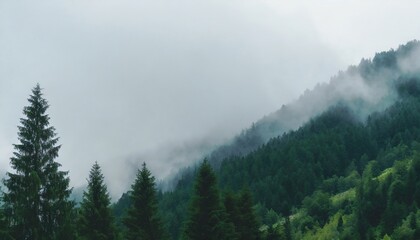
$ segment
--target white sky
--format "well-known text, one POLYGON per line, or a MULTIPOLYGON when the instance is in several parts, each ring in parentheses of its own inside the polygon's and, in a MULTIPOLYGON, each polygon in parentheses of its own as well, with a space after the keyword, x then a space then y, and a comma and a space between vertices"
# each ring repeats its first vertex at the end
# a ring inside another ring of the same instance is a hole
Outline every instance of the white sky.
POLYGON ((417 19, 420 1, 393 1, 389 0, 355 1, 322 0, 318 1, 220 0, 39 0, 0 0, 0 173, 10 170, 9 161, 13 151, 12 144, 17 143, 17 126, 31 89, 39 82, 51 106, 49 110, 52 125, 56 127, 62 147, 58 161, 63 164, 63 170, 69 170, 73 186, 84 184, 92 164, 96 160, 102 167, 112 195, 117 198, 132 182, 132 172, 145 160, 158 179, 174 172, 210 146, 222 142, 265 115, 276 110, 282 105, 294 100, 306 89, 311 89, 316 83, 329 81, 330 77, 351 64, 357 64, 363 57, 368 58, 380 51, 385 51, 411 40, 420 38, 420 23, 417 19))

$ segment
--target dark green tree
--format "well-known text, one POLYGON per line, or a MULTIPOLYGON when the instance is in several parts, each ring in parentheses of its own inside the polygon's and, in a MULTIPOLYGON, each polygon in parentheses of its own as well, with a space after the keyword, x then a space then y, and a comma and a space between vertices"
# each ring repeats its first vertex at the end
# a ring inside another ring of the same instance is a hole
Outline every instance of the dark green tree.
POLYGON ((204 160, 198 170, 198 175, 197 175, 192 198, 189 210, 189 215, 185 224, 185 228, 183 234, 183 239, 194 240, 212 240, 235 239, 234 227, 233 224, 228 222, 228 218, 226 213, 222 206, 218 189, 216 177, 212 169, 207 160, 204 160))
POLYGON ((227 217, 227 221, 233 224, 235 232, 235 236, 238 240, 240 235, 238 232, 238 225, 240 224, 241 220, 240 212, 239 212, 237 196, 233 193, 233 192, 229 191, 224 194, 224 198, 223 202, 227 217))
POLYGON ((79 234, 83 239, 90 240, 104 240, 115 239, 115 226, 114 228, 113 218, 110 207, 110 199, 99 164, 95 162, 90 171, 87 189, 83 194, 83 199, 80 207, 79 234))
POLYGON ((261 239, 259 228, 259 224, 256 217, 253 207, 253 202, 251 193, 248 188, 246 188, 240 192, 239 197, 237 203, 239 215, 239 223, 235 223, 235 229, 238 235, 239 235, 239 239, 246 240, 254 240, 261 239))
POLYGON ((70 217, 74 204, 69 198, 71 191, 69 184, 68 172, 63 171, 59 171, 60 164, 54 160, 58 157, 60 146, 55 132, 55 128, 49 125, 50 118, 46 112, 49 106, 46 100, 43 98, 39 84, 37 84, 28 100, 30 104, 24 108, 23 112, 26 117, 20 119, 21 124, 18 128, 18 138, 20 143, 14 145, 15 150, 14 155, 11 159, 11 167, 15 170, 12 172, 8 172, 3 184, 8 188, 4 195, 5 213, 10 225, 11 232, 14 238, 19 239, 55 239, 60 238, 65 239, 73 237, 73 231, 70 217))
POLYGON ((324 225, 326 222, 329 216, 329 212, 331 208, 331 202, 330 197, 328 194, 321 191, 317 191, 310 197, 308 197, 303 200, 303 205, 305 209, 306 209, 308 214, 316 219, 320 225, 324 225))
MULTIPOLYGON (((2 204, 1 206, 0 204, 0 239, 4 239, 7 240, 12 239, 9 233, 8 229, 8 225, 6 220, 5 217, 2 204)), ((0 188, 0 192, 1 194, 1 190, 0 188)), ((2 201, 0 198, 0 202, 2 201)))
POLYGON ((136 179, 129 194, 131 203, 126 218, 122 221, 127 229, 126 234, 126 239, 133 240, 152 240, 165 239, 166 236, 161 219, 158 213, 158 209, 155 183, 155 179, 147 168, 144 162, 141 170, 138 170, 136 179))
POLYGON ((279 232, 283 230, 282 228, 281 230, 277 224, 275 226, 273 225, 268 226, 267 232, 265 238, 265 240, 282 240, 282 234, 279 232))
POLYGON ((285 220, 284 227, 284 236, 285 240, 290 240, 294 239, 292 237, 292 231, 291 227, 290 218, 288 215, 285 220))

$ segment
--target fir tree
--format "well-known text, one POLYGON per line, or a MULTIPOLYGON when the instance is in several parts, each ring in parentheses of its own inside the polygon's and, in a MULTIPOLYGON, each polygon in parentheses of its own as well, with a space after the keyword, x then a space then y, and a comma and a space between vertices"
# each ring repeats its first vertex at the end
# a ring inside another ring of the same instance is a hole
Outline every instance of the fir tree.
POLYGON ((126 217, 123 221, 124 224, 127 229, 126 235, 126 239, 133 240, 153 240, 164 239, 166 235, 163 230, 163 226, 160 218, 158 214, 156 191, 154 178, 151 173, 147 168, 144 162, 141 170, 138 170, 136 179, 129 194, 130 196, 131 204, 126 217))
POLYGON ((255 240, 260 239, 259 223, 258 223, 253 207, 253 202, 251 192, 247 188, 240 192, 238 203, 238 208, 240 215, 240 220, 239 224, 237 224, 236 228, 239 235, 239 239, 246 240, 255 240))
MULTIPOLYGON (((0 206, 0 239, 4 239, 7 240, 12 239, 12 238, 9 233, 8 229, 8 225, 4 215, 3 206, 0 206)), ((0 202, 2 201, 0 198, 0 202)), ((1 188, 0 191, 1 193, 1 188)))
POLYGON ((99 165, 96 161, 95 163, 90 171, 87 190, 83 194, 83 198, 80 209, 80 235, 83 239, 100 240, 104 240, 115 239, 115 231, 110 206, 110 198, 106 186, 104 182, 104 178, 99 165))
POLYGON ((241 215, 239 211, 238 204, 237 196, 231 192, 229 191, 224 194, 224 208, 226 212, 227 217, 227 221, 233 224, 236 239, 240 239, 240 234, 238 231, 238 227, 241 222, 241 215))
POLYGON ((216 177, 212 169, 207 160, 204 160, 199 169, 198 174, 194 188, 194 191, 189 211, 188 219, 185 225, 183 236, 184 239, 193 240, 212 240, 235 239, 234 226, 227 221, 228 218, 226 213, 222 207, 218 190, 216 177))
POLYGON ((14 155, 11 159, 11 165, 15 172, 8 172, 3 184, 8 188, 4 195, 5 212, 11 228, 12 234, 16 239, 29 239, 33 240, 42 239, 72 238, 73 231, 69 216, 75 204, 68 199, 71 192, 69 184, 68 172, 59 171, 60 164, 54 161, 58 156, 58 152, 60 148, 55 132, 55 128, 49 125, 49 116, 45 113, 49 106, 47 102, 42 96, 41 89, 38 83, 33 90, 29 100, 30 105, 25 107, 23 111, 25 117, 20 120, 21 124, 18 128, 18 138, 20 143, 14 145, 15 150, 14 155))
POLYGON ((229 221, 233 223, 236 235, 238 239, 245 240, 252 240, 261 239, 259 228, 259 224, 255 215, 253 207, 252 195, 248 188, 246 188, 237 195, 235 195, 229 192, 225 194, 224 200, 224 204, 227 215, 229 221))

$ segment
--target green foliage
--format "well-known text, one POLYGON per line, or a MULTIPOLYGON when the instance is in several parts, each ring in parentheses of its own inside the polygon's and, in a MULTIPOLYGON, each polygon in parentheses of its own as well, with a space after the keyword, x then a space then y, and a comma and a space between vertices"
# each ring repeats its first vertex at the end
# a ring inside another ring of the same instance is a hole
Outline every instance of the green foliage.
MULTIPOLYGON (((241 185, 248 185, 253 192, 257 202, 261 202, 265 206, 286 215, 291 207, 300 204, 304 197, 310 194, 322 183, 322 179, 329 178, 339 173, 343 174, 354 158, 359 158, 365 152, 370 152, 370 141, 367 135, 362 133, 364 129, 352 119, 351 113, 342 108, 335 108, 318 119, 311 122, 297 131, 288 134, 280 138, 275 138, 258 150, 243 158, 233 158, 225 160, 222 164, 220 172, 221 184, 237 190, 241 185), (360 152, 356 152, 355 142, 360 143, 360 152)), ((339 187, 346 188, 345 184, 339 187)))
POLYGON ((36 85, 36 87, 32 90, 32 94, 28 100, 30 105, 24 108, 23 112, 26 117, 21 119, 21 126, 19 126, 18 138, 20 143, 14 145, 15 151, 10 163, 15 172, 8 172, 3 184, 8 188, 3 197, 6 216, 12 236, 17 239, 41 239, 74 238, 73 220, 71 216, 74 203, 68 200, 71 190, 69 187, 69 179, 66 172, 58 170, 61 165, 53 160, 58 157, 58 152, 60 148, 54 127, 49 126, 49 116, 45 113, 49 106, 47 102, 42 96, 40 85, 36 85))
POLYGON ((418 225, 418 221, 420 221, 420 211, 416 210, 416 211, 411 212, 401 223, 398 227, 396 227, 392 233, 391 238, 395 240, 410 239, 419 239, 420 235, 420 230, 418 225))
POLYGON ((83 199, 80 206, 79 231, 79 235, 82 239, 91 240, 108 240, 115 239, 116 237, 113 221, 113 217, 110 208, 110 199, 99 164, 95 162, 90 171, 87 189, 83 194, 83 199))
POLYGON ((292 232, 290 220, 290 219, 288 215, 285 220, 284 227, 284 235, 283 239, 286 240, 292 240, 292 232))
POLYGON ((124 229, 122 221, 126 214, 129 207, 130 207, 131 201, 130 203, 130 198, 128 193, 124 193, 121 197, 116 203, 112 204, 111 208, 112 210, 112 214, 115 218, 115 224, 118 234, 120 234, 119 229, 120 231, 123 227, 124 229))
POLYGON ((205 159, 198 170, 198 171, 194 188, 194 192, 191 201, 187 220, 186 221, 183 235, 183 239, 194 240, 212 240, 235 239, 234 225, 228 221, 228 217, 221 203, 216 177, 211 167, 205 159))
POLYGON ((233 223, 237 239, 250 240, 256 240, 261 238, 259 228, 260 224, 257 220, 254 210, 253 205, 252 196, 249 189, 244 189, 236 196, 229 192, 225 195, 224 204, 228 219, 229 222, 233 223))
POLYGON ((166 235, 158 211, 158 207, 155 184, 154 178, 151 173, 147 168, 144 162, 141 170, 138 170, 135 181, 130 192, 130 207, 128 210, 126 218, 123 221, 126 231, 125 238, 131 240, 138 240, 142 239, 153 240, 165 239, 166 235))
POLYGON ((160 196, 159 203, 159 208, 161 209, 163 221, 165 222, 167 228, 172 239, 180 239, 180 236, 182 233, 181 229, 183 224, 186 220, 190 199, 192 193, 194 181, 194 177, 197 173, 193 171, 186 171, 181 177, 178 181, 177 186, 177 191, 167 192, 160 196))
POLYGON ((306 210, 308 214, 314 218, 318 222, 320 226, 324 225, 328 219, 332 204, 329 194, 320 191, 316 191, 311 197, 306 197, 303 201, 303 206, 306 210))
MULTIPOLYGON (((7 222, 4 214, 3 207, 4 206, 0 205, 0 239, 9 240, 13 239, 12 238, 10 235, 7 222)), ((0 203, 2 202, 0 198, 0 203)))
MULTIPOLYGON (((417 163, 414 159, 418 157, 416 152, 406 158, 399 161, 395 161, 392 167, 384 170, 380 168, 382 162, 372 161, 368 162, 361 179, 355 188, 355 195, 353 188, 330 197, 332 205, 327 216, 327 220, 323 226, 319 221, 319 215, 315 214, 319 212, 320 206, 314 203, 320 202, 324 203, 328 202, 327 198, 328 194, 317 190, 311 197, 307 197, 303 202, 303 209, 300 209, 294 216, 292 225, 296 236, 300 239, 334 239, 339 237, 341 239, 380 239, 389 237, 393 239, 418 239, 418 230, 416 210, 412 212, 412 209, 416 209, 415 191, 408 191, 411 185, 409 181, 417 180, 417 174, 414 174, 417 163), (411 178, 410 173, 414 175, 411 178)), ((390 149, 391 153, 396 149, 390 149)), ((405 148, 408 146, 399 146, 405 148)))
POLYGON ((282 235, 283 231, 284 233, 284 228, 280 227, 280 225, 278 224, 274 225, 270 225, 267 230, 267 231, 264 236, 264 239, 267 240, 283 240, 284 238, 282 235))

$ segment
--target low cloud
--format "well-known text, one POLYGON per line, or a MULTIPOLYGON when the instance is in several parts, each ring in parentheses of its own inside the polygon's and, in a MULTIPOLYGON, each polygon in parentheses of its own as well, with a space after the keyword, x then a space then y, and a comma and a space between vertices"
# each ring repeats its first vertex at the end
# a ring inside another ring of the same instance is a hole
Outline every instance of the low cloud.
MULTIPOLYGON (((43 1, 0 1, 0 166, 2 170, 10 170, 9 161, 13 151, 12 143, 17 143, 17 126, 31 88, 39 81, 50 104, 51 124, 56 128, 62 147, 58 161, 63 164, 63 169, 70 171, 71 184, 77 187, 85 184, 90 167, 96 160, 101 165, 113 196, 117 196, 132 183, 126 180, 140 162, 145 161, 158 179, 164 178, 233 136, 268 113, 276 111, 283 104, 293 102, 306 88, 311 89, 318 83, 327 82, 331 75, 364 56, 370 56, 376 51, 394 46, 420 35, 420 26, 413 20, 417 15, 414 5, 408 12, 397 7, 402 3, 388 4, 379 11, 369 12, 362 0, 349 4, 333 4, 327 12, 321 5, 305 1, 201 1, 183 0, 174 2, 167 0, 43 1), (344 12, 356 13, 358 9, 367 9, 364 15, 385 19, 390 15, 407 17, 398 19, 406 28, 379 25, 372 21, 366 23, 358 20, 361 16, 347 16, 344 12), (365 29, 380 28, 371 41, 362 36, 365 29), (358 24, 351 33, 340 31, 342 23, 358 24), (338 14, 335 22, 327 18, 334 13, 338 14)), ((294 106, 309 113, 305 118, 321 109, 306 109, 303 104, 311 98, 302 97, 294 106)), ((286 127, 291 128, 304 121, 303 117, 286 127)))

